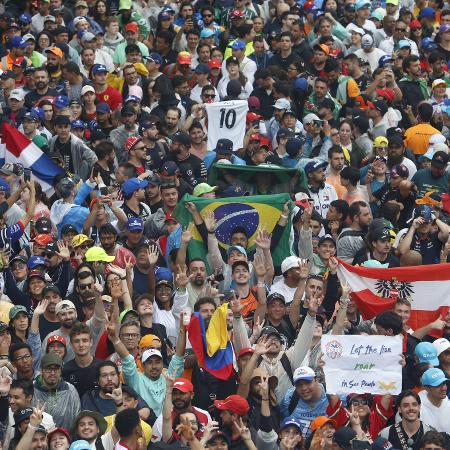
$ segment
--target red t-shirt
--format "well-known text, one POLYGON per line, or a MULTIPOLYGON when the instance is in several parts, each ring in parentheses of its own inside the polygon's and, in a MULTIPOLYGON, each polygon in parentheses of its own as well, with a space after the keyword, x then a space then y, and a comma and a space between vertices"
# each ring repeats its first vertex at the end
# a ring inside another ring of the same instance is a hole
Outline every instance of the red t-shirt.
POLYGON ((107 103, 110 107, 112 111, 116 110, 120 107, 122 103, 122 99, 121 95, 118 90, 115 89, 110 86, 108 86, 106 90, 104 92, 100 93, 97 92, 96 95, 98 102, 107 103))

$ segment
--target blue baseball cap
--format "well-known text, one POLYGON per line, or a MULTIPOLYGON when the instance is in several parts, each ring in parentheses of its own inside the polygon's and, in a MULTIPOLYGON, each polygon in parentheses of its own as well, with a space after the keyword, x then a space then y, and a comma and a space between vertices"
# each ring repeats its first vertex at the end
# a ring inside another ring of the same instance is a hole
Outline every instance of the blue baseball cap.
POLYGON ((437 49, 438 46, 437 45, 435 41, 429 37, 426 37, 421 40, 421 47, 426 51, 431 51, 437 49))
POLYGON ((107 67, 102 64, 94 64, 92 68, 92 74, 95 75, 101 73, 108 73, 107 67))
POLYGON ((308 83, 306 79, 304 78, 296 78, 296 80, 294 82, 293 86, 295 90, 303 91, 307 91, 308 87, 308 83))
POLYGON ((201 63, 199 64, 198 64, 194 71, 197 74, 209 74, 210 70, 208 65, 206 64, 201 63))
POLYGON ((424 386, 430 386, 435 387, 439 386, 448 380, 442 370, 437 368, 430 368, 424 372, 421 378, 421 384, 424 386))
POLYGON ((430 18, 435 16, 435 11, 433 8, 429 7, 425 7, 420 10, 418 18, 420 19, 425 17, 430 18))
POLYGON ((221 190, 221 197, 226 198, 234 197, 247 196, 249 195, 249 192, 242 190, 243 189, 239 186, 235 186, 231 185, 224 188, 226 189, 221 190))
POLYGON ((200 38, 204 39, 212 37, 215 34, 214 31, 208 28, 204 28, 201 32, 200 34, 200 38))
POLYGON ((32 111, 25 113, 23 119, 27 119, 31 121, 38 122, 38 123, 40 122, 40 118, 38 114, 36 112, 32 111))
POLYGON ((56 108, 61 109, 65 108, 69 106, 70 102, 68 97, 63 95, 60 95, 55 98, 54 104, 56 108))
POLYGON ((96 105, 96 113, 105 114, 105 113, 109 113, 111 112, 111 108, 110 107, 107 103, 102 102, 96 105))
POLYGON ((74 129, 85 129, 85 124, 82 120, 78 119, 71 122, 71 128, 74 129))
POLYGON ((408 40, 404 39, 403 39, 398 42, 398 47, 399 49, 404 48, 410 48, 411 50, 411 44, 408 40))
POLYGON ((168 268, 162 267, 158 267, 158 268, 155 272, 156 284, 168 284, 172 285, 173 281, 173 277, 172 273, 168 268))
POLYGON ((313 172, 317 170, 326 168, 328 164, 326 161, 314 160, 307 163, 304 169, 306 174, 307 173, 313 172))
POLYGON ((378 63, 379 66, 382 67, 386 64, 392 62, 392 57, 389 55, 383 55, 383 56, 379 58, 378 63))
POLYGON ((366 8, 370 8, 371 4, 370 1, 366 0, 358 0, 355 4, 355 9, 356 11, 360 9, 366 8))
POLYGON ((318 20, 321 16, 325 15, 324 11, 320 10, 316 10, 314 11, 313 12, 313 19, 314 21, 318 20))
POLYGON ((243 41, 237 40, 230 45, 230 46, 232 50, 244 50, 246 47, 245 43, 243 41))
POLYGON ((165 62, 164 61, 162 57, 159 53, 153 52, 148 55, 149 56, 144 56, 143 59, 149 61, 151 61, 157 63, 161 65, 165 62))
POLYGON ((9 42, 9 46, 10 48, 17 47, 23 49, 25 49, 27 46, 27 41, 22 38, 23 37, 14 36, 16 37, 11 38, 9 42))
POLYGON ((232 251, 235 250, 239 251, 242 254, 246 256, 247 256, 247 253, 243 246, 237 245, 231 245, 227 250, 227 256, 229 256, 232 251))
POLYGON ((421 217, 426 221, 424 222, 432 222, 432 210, 430 206, 428 205, 419 205, 415 207, 414 212, 414 218, 421 217))
POLYGON ((33 107, 31 110, 31 112, 37 115, 41 122, 45 120, 45 113, 43 109, 39 107, 33 107))
POLYGON ((19 16, 18 21, 23 24, 30 24, 32 21, 32 17, 28 14, 24 13, 19 16))
POLYGON ((130 95, 126 97, 124 103, 125 104, 131 101, 132 102, 140 103, 141 99, 138 96, 134 95, 130 95))
POLYGON ((27 264, 28 269, 32 270, 41 265, 47 266, 47 262, 45 258, 41 256, 31 256, 28 261, 27 264))
POLYGON ((302 424, 298 419, 286 417, 281 423, 280 427, 280 431, 281 431, 290 426, 294 426, 295 427, 301 432, 302 432, 302 424))
POLYGON ((91 448, 90 444, 85 440, 76 440, 70 445, 69 450, 90 450, 91 448))
POLYGON ((144 221, 142 218, 138 217, 130 217, 132 218, 128 218, 126 228, 130 231, 143 231, 144 229, 144 221))
POLYGON ((8 183, 4 180, 1 177, 0 180, 0 192, 10 193, 10 187, 8 183))
POLYGON ((141 180, 137 178, 130 178, 122 184, 122 190, 125 195, 129 196, 133 194, 135 192, 140 189, 145 189, 148 185, 148 181, 146 180, 141 180))
POLYGON ((420 363, 428 363, 435 367, 439 365, 439 360, 437 356, 437 351, 433 344, 429 342, 421 342, 416 346, 414 351, 420 363))

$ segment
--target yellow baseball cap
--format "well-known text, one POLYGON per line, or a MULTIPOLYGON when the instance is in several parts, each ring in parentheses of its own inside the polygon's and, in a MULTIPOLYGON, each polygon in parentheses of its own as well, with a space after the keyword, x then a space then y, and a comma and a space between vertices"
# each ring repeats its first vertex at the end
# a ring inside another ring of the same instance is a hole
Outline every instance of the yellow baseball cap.
POLYGON ((386 137, 382 136, 377 136, 374 141, 373 146, 377 148, 383 148, 388 146, 388 140, 386 137))
POLYGON ((107 262, 109 263, 115 260, 115 256, 111 256, 107 254, 103 248, 101 247, 94 246, 87 250, 85 257, 87 262, 107 262))
POLYGON ((158 336, 151 334, 147 334, 140 339, 139 344, 139 348, 143 349, 144 348, 159 346, 157 347, 160 348, 162 343, 161 344, 161 340, 158 336))
POLYGON ((94 240, 90 239, 89 237, 84 234, 78 234, 72 238, 72 245, 75 249, 76 248, 84 244, 88 245, 90 246, 94 244, 94 240))

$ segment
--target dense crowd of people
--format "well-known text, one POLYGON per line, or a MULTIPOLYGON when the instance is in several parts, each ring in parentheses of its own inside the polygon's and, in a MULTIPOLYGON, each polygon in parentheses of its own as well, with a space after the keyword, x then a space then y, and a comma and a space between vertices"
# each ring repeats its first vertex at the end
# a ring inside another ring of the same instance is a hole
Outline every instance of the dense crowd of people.
POLYGON ((377 269, 435 265, 437 274, 444 270, 450 251, 449 153, 450 125, 450 4, 443 0, 216 0, 177 1, 157 0, 5 0, 0 6, 0 97, 3 151, 0 178, 0 447, 4 450, 119 450, 168 449, 217 450, 446 450, 450 448, 450 311, 413 330, 410 318, 414 303, 404 296, 392 297, 393 306, 370 317, 361 313, 359 300, 339 271, 340 263, 377 269), (343 395, 329 394, 320 343, 324 334, 402 336, 402 388, 399 395, 377 395, 360 391, 343 395))

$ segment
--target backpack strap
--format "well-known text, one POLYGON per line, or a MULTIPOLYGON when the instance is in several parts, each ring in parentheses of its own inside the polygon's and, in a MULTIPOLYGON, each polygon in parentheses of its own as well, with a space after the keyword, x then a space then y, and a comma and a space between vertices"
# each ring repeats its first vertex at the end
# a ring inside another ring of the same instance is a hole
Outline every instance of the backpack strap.
POLYGON ((292 369, 291 364, 288 357, 287 357, 286 353, 283 353, 282 358, 281 356, 280 362, 288 377, 291 383, 294 384, 293 379, 293 373, 292 369))

